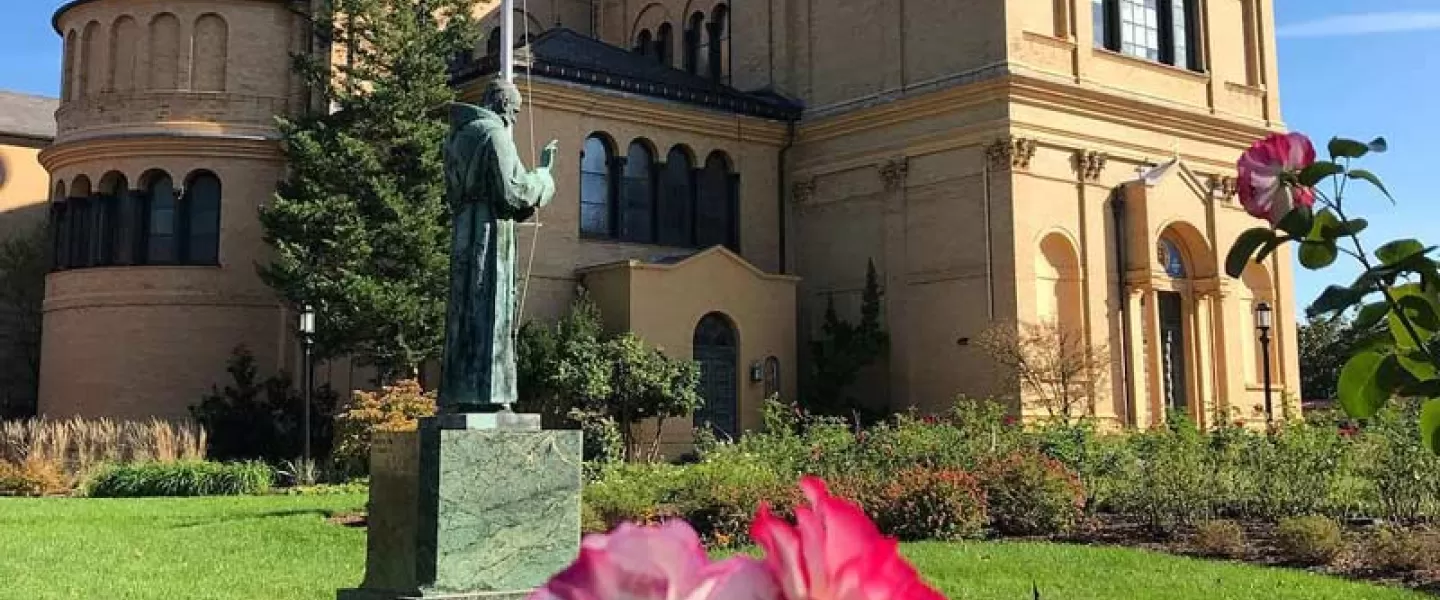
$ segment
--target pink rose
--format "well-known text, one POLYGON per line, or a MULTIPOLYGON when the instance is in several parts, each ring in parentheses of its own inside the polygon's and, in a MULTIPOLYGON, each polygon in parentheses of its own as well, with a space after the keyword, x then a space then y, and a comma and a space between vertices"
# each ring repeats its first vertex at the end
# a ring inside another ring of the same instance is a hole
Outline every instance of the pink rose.
POLYGON ((1315 162, 1315 151, 1312 143, 1305 135, 1298 133, 1281 134, 1276 133, 1256 142, 1238 160, 1238 194, 1242 205, 1248 213, 1276 225, 1296 206, 1312 207, 1315 197, 1313 189, 1285 182, 1281 175, 1298 173, 1315 162))
POLYGON ((800 484, 811 506, 795 508, 796 525, 792 526, 771 514, 768 507, 762 506, 751 528, 751 535, 766 552, 766 563, 779 582, 782 600, 944 600, 943 596, 926 584, 912 566, 899 554, 897 542, 880 534, 874 523, 853 503, 831 496, 823 481, 807 477, 800 484))
POLYGON ((774 600, 780 595, 774 579, 761 561, 748 557, 736 557, 714 563, 710 562, 695 531, 684 521, 671 521, 656 527, 641 527, 625 523, 610 534, 587 536, 583 542, 579 559, 530 596, 530 600, 774 600))

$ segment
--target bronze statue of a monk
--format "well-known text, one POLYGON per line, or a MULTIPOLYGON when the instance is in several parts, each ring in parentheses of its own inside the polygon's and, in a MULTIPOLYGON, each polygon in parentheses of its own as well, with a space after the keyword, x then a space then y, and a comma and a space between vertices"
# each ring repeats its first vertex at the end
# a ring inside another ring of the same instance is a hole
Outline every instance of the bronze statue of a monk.
POLYGON ((546 145, 536 170, 527 172, 518 155, 511 131, 523 100, 514 85, 496 80, 486 91, 482 107, 456 102, 450 106, 451 129, 444 147, 447 200, 454 216, 451 276, 439 401, 442 414, 494 412, 516 401, 516 368, 514 324, 516 317, 516 223, 525 221, 553 198, 555 186, 550 172, 557 148, 555 140, 546 145))

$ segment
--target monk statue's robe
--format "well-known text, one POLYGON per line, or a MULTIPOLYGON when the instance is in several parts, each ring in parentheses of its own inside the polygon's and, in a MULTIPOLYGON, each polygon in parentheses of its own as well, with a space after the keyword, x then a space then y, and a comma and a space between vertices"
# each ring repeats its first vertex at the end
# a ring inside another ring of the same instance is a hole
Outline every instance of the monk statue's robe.
POLYGON ((547 147, 539 169, 528 171, 520 160, 511 134, 520 99, 512 86, 497 83, 487 95, 486 108, 457 102, 450 107, 451 129, 444 147, 447 200, 454 215, 450 273, 451 277, 439 401, 442 413, 494 412, 516 401, 515 321, 517 317, 516 223, 531 218, 538 207, 547 205, 556 191, 549 167, 554 155, 554 143, 547 147))

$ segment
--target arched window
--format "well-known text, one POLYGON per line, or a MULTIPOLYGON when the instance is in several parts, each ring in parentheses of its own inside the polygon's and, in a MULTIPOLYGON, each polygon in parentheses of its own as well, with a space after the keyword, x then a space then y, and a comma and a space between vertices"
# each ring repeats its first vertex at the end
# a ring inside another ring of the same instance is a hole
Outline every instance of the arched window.
POLYGON ((1177 243, 1168 238, 1161 238, 1157 248, 1157 258, 1164 272, 1172 278, 1183 279, 1187 277, 1187 271, 1183 256, 1177 243))
POLYGON ((179 82, 178 76, 180 55, 180 22, 174 14, 163 13, 154 17, 149 26, 149 88, 157 90, 177 90, 179 82))
POLYGON ((642 55, 649 55, 654 49, 653 33, 648 29, 644 29, 637 35, 634 47, 634 51, 642 55))
POLYGON ((191 88, 196 91, 209 92, 221 92, 226 90, 226 85, 228 54, 228 25, 222 17, 213 13, 200 16, 195 23, 192 61, 191 88))
POLYGON ((668 153, 663 174, 659 211, 659 243, 664 245, 688 247, 694 245, 694 208, 695 198, 693 182, 694 174, 689 152, 683 146, 675 146, 668 153))
POLYGON ((706 37, 705 28, 705 16, 703 12, 695 12, 690 17, 684 32, 684 48, 683 67, 688 72, 694 74, 705 72, 701 67, 701 62, 705 56, 704 41, 706 37))
POLYGON ((217 265, 221 214, 221 182, 213 173, 206 171, 191 175, 185 189, 185 196, 183 200, 182 214, 186 216, 185 223, 186 230, 183 263, 193 265, 217 265))
POLYGON ((177 262, 177 216, 174 183, 168 174, 161 172, 151 176, 146 186, 145 249, 145 264, 173 264, 177 262))
POLYGON ((765 388, 765 395, 767 399, 771 399, 778 398, 783 391, 781 386, 782 384, 779 358, 774 356, 770 356, 765 359, 763 373, 765 388))
POLYGON ((613 157, 612 146, 606 138, 599 134, 593 134, 587 138, 583 147, 581 159, 581 175, 580 230, 582 236, 608 238, 615 236, 613 207, 614 189, 612 173, 613 157))
POLYGON ((694 424, 698 427, 709 426, 718 435, 732 439, 739 433, 738 412, 738 344, 736 332, 729 319, 720 313, 710 313, 702 318, 696 327, 693 336, 692 357, 700 366, 700 392, 703 402, 694 415, 694 424))
POLYGON ((101 48, 104 42, 102 38, 101 27, 98 22, 92 21, 85 26, 81 35, 82 54, 81 67, 81 87, 80 92, 83 97, 90 97, 98 94, 104 82, 105 70, 107 65, 101 60, 101 48))
POLYGON ((67 247, 67 263, 70 268, 88 267, 89 245, 88 243, 91 229, 90 202, 92 187, 88 177, 81 175, 74 180, 70 188, 70 198, 67 202, 68 206, 68 221, 69 237, 67 247))
POLYGON ((502 32, 500 27, 493 27, 490 31, 486 38, 486 52, 488 56, 498 56, 501 49, 501 36, 502 32))
POLYGON ((696 244, 703 248, 722 244, 738 252, 738 235, 735 226, 737 219, 736 177, 732 175, 729 160, 724 153, 716 152, 710 155, 698 177, 698 186, 696 214, 696 244))
POLYGON ((78 38, 76 31, 72 30, 67 33, 64 43, 64 49, 62 83, 62 99, 67 102, 74 100, 76 93, 76 86, 77 64, 79 59, 78 38))
POLYGON ((654 241, 655 186, 654 181, 654 155, 648 143, 642 139, 636 139, 628 148, 624 171, 624 186, 621 197, 621 206, 620 239, 631 242, 650 243, 654 241))
POLYGON ((124 92, 131 91, 136 88, 137 55, 140 32, 138 23, 129 16, 121 16, 113 23, 110 44, 110 64, 107 85, 108 89, 124 92))
POLYGON ((67 207, 66 185, 61 181, 56 183, 51 205, 50 219, 51 265, 53 270, 63 270, 68 264, 65 254, 68 242, 68 236, 66 228, 68 224, 65 211, 67 207))
POLYGON ((670 23, 664 23, 658 27, 655 42, 656 49, 654 54, 659 62, 667 66, 672 66, 673 44, 673 29, 670 23))
POLYGON ((129 261, 128 248, 125 243, 125 208, 129 197, 127 180, 122 173, 111 171, 101 178, 97 227, 98 265, 124 264, 129 261))
POLYGON ((711 79, 723 83, 728 83, 729 77, 729 26, 728 7, 724 4, 717 5, 712 14, 708 32, 709 36, 708 50, 709 54, 709 74, 711 79))

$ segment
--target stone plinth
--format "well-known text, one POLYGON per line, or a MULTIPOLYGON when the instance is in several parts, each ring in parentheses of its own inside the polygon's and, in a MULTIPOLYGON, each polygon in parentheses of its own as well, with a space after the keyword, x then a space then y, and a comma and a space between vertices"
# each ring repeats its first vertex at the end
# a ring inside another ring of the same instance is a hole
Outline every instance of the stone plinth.
POLYGON ((448 415, 423 421, 418 432, 377 434, 372 452, 367 568, 362 588, 340 591, 339 600, 443 599, 448 600, 505 600, 522 598, 571 563, 579 553, 582 440, 579 431, 541 431, 537 420, 528 415, 448 415))

